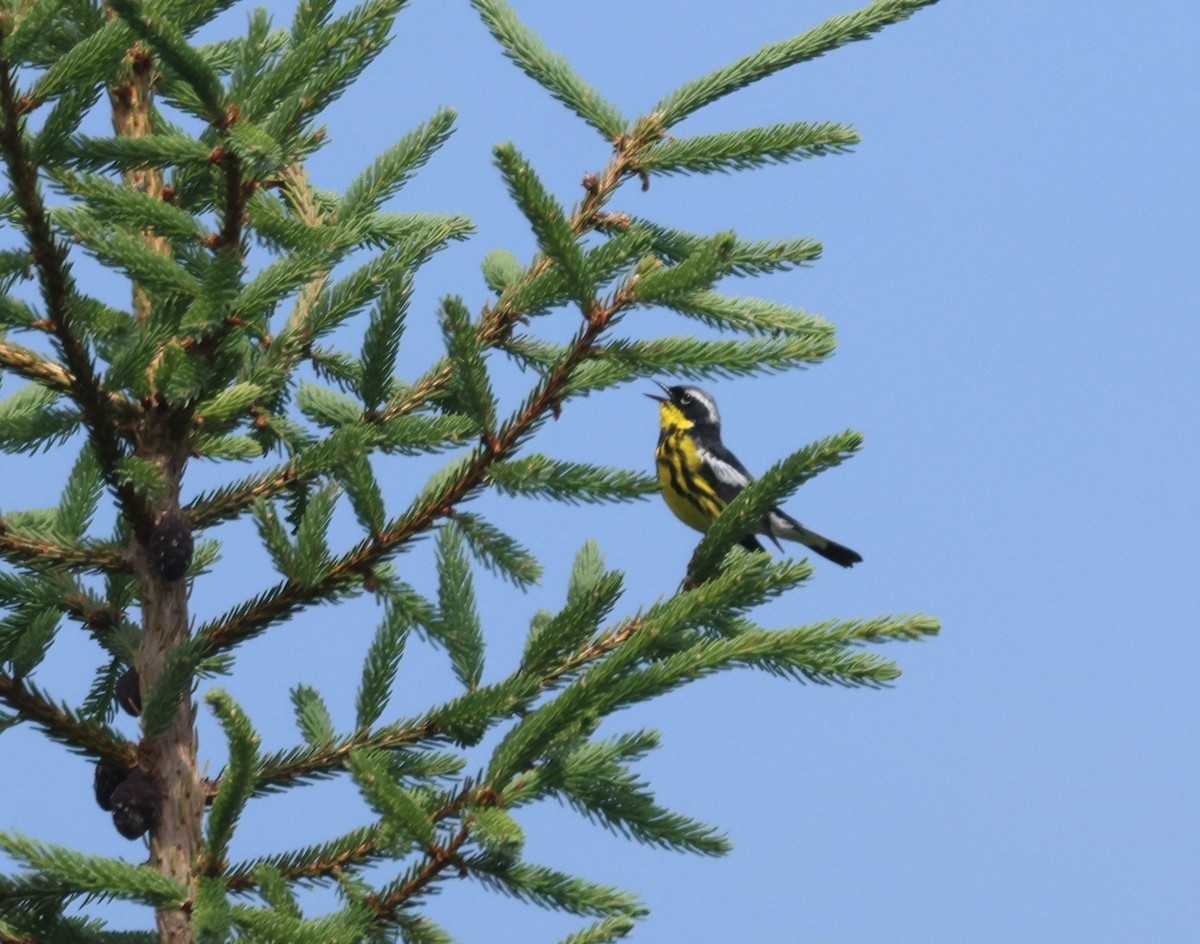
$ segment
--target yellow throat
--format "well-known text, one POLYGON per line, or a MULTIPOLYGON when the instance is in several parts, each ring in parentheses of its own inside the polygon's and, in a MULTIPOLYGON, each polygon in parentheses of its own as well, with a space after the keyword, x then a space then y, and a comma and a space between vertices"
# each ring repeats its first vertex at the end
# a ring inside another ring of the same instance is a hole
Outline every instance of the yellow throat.
POLYGON ((724 506, 703 474, 703 464, 690 431, 695 424, 685 417, 681 410, 669 401, 660 402, 660 433, 655 454, 657 474, 666 504, 677 517, 692 528, 703 532, 724 506))

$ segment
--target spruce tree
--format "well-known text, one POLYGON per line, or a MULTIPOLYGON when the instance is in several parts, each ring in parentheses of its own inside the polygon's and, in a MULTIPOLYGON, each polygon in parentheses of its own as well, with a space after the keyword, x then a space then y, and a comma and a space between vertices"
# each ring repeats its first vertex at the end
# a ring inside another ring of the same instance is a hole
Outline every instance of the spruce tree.
POLYGON ((340 14, 329 0, 302 0, 286 25, 253 11, 245 35, 201 44, 193 37, 233 0, 6 0, 0 13, 0 149, 8 183, 0 208, 10 247, 0 252, 1 447, 11 455, 3 504, 19 502, 22 454, 54 449, 67 469, 58 505, 0 515, 0 726, 28 725, 95 764, 95 799, 132 844, 127 858, 95 856, 5 829, 0 845, 19 866, 0 882, 0 942, 435 942, 448 940, 421 905, 447 879, 478 881, 531 904, 583 916, 572 944, 622 938, 645 911, 634 894, 525 860, 521 808, 553 798, 634 841, 706 855, 729 846, 718 830, 660 806, 634 764, 658 743, 653 731, 598 735, 611 714, 717 672, 745 666, 800 680, 879 687, 899 671, 863 644, 922 638, 938 629, 930 617, 851 618, 769 630, 755 621, 755 609, 809 580, 808 563, 739 548, 768 508, 859 449, 858 433, 835 434, 785 457, 733 502, 681 566, 678 592, 652 603, 622 600, 622 578, 583 535, 560 610, 533 613, 520 662, 483 673, 487 616, 472 591, 479 574, 528 587, 541 571, 528 549, 468 505, 484 491, 554 502, 627 502, 656 494, 656 479, 644 471, 570 462, 538 452, 534 440, 550 418, 633 380, 742 376, 818 362, 834 349, 830 324, 787 304, 725 292, 723 279, 775 273, 815 259, 817 242, 686 232, 630 213, 620 195, 661 175, 727 172, 843 151, 859 141, 848 125, 795 121, 692 137, 678 130, 688 116, 754 82, 904 19, 935 0, 877 0, 684 84, 633 119, 622 114, 522 23, 505 0, 472 0, 503 53, 599 136, 597 165, 566 201, 553 193, 514 144, 497 144, 493 163, 539 249, 525 261, 499 248, 481 255, 488 299, 447 295, 435 312, 409 310, 423 262, 473 231, 465 216, 389 211, 388 200, 439 151, 457 118, 446 108, 405 133, 338 194, 310 184, 305 163, 324 144, 319 118, 384 48, 404 0, 371 0, 340 14), (322 695, 306 685, 292 691, 298 742, 267 751, 251 719, 221 686, 245 642, 274 633, 298 613, 355 597, 374 600, 379 623, 357 683, 355 725, 338 732, 322 695), (319 844, 240 861, 230 856, 231 837, 258 797, 335 776, 353 780, 373 819, 319 844), (248 516, 278 573, 251 598, 198 621, 191 601, 203 593, 226 526, 248 516), (394 677, 413 635, 445 652, 462 692, 416 716, 388 714, 394 677), (88 634, 97 655, 91 692, 71 705, 37 683, 37 670, 57 633, 88 634), (381 458, 449 455, 407 503, 395 502, 381 458), (227 763, 206 779, 195 739, 198 710, 212 711, 227 738, 227 763), (680 316, 681 333, 645 340, 622 336, 623 316, 652 305, 680 316), (111 930, 89 908, 117 898, 153 906, 157 928, 111 930), (436 318, 444 347, 406 354, 422 371, 397 370, 407 322, 436 318), (128 282, 128 306, 100 299, 76 273, 94 263, 128 282), (529 385, 512 403, 494 393, 493 372, 502 360, 520 366, 529 385), (420 593, 404 576, 413 554, 435 558, 437 593, 420 593), (337 908, 309 914, 303 887, 335 888, 337 908), (221 484, 197 489, 187 478, 199 457, 215 464, 221 484), (353 513, 357 538, 335 545, 329 525, 339 510, 353 513), (95 114, 111 115, 112 134, 81 130, 95 114), (687 320, 727 334, 697 339, 687 320))

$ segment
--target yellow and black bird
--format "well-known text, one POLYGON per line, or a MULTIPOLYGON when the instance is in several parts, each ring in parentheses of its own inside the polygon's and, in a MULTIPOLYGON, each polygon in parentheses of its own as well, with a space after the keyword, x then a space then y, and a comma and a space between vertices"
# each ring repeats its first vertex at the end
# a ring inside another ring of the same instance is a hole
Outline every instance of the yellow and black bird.
MULTIPOLYGON (((722 443, 718 405, 710 394, 694 386, 667 386, 659 383, 666 396, 645 394, 660 403, 660 431, 656 452, 657 474, 665 501, 676 516, 691 527, 704 532, 723 509, 753 479, 745 467, 722 443)), ((829 560, 847 568, 863 559, 858 553, 808 529, 776 507, 762 523, 758 533, 766 535, 778 546, 778 539, 796 541, 829 560)), ((749 550, 764 550, 752 534, 740 543, 749 550)))

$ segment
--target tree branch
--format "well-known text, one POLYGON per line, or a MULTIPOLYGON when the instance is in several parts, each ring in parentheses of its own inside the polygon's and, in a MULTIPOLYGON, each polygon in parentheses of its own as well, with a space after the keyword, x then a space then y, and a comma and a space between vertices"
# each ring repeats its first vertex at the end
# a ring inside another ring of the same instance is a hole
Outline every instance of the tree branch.
POLYGON ((417 534, 429 529, 474 491, 487 484, 487 472, 493 463, 507 459, 539 422, 558 405, 572 370, 592 353, 594 341, 607 324, 611 314, 589 321, 551 374, 540 383, 527 402, 527 406, 507 423, 488 446, 477 448, 467 469, 453 482, 385 527, 379 534, 366 539, 332 565, 324 578, 312 584, 289 579, 231 614, 201 627, 196 634, 208 653, 231 648, 306 607, 360 584, 383 559, 417 534))
POLYGON ((87 543, 65 544, 47 540, 11 527, 4 518, 0 516, 0 557, 16 564, 64 567, 103 573, 126 572, 131 568, 122 550, 111 545, 87 543))
POLYGON ((117 478, 114 470, 126 452, 116 432, 119 426, 109 408, 110 395, 103 387, 95 371, 85 343, 74 331, 73 307, 75 290, 66 259, 66 251, 55 239, 39 190, 37 171, 26 149, 23 131, 23 111, 13 84, 12 64, 0 54, 0 146, 8 171, 12 192, 23 215, 23 227, 37 271, 52 335, 60 350, 70 378, 69 394, 79 406, 97 455, 127 517, 135 531, 148 537, 153 527, 152 516, 132 488, 117 478))
POLYGON ((430 849, 426 854, 425 863, 413 877, 381 898, 369 895, 365 901, 376 913, 379 920, 391 919, 404 904, 430 884, 449 866, 459 867, 461 862, 458 852, 469 838, 470 832, 467 826, 463 825, 447 845, 430 849))
MULTIPOLYGON (((393 750, 444 736, 445 732, 438 721, 439 711, 434 711, 421 720, 387 726, 378 730, 360 732, 336 744, 324 745, 300 754, 293 752, 281 752, 263 760, 262 773, 258 779, 256 794, 283 787, 302 779, 331 774, 343 769, 351 751, 362 749, 393 750)), ((561 678, 576 672, 617 648, 642 627, 642 621, 633 619, 579 646, 556 665, 547 669, 536 678, 521 704, 531 703, 561 678)), ((522 705, 514 703, 511 709, 503 713, 505 717, 522 705)))
MULTIPOLYGON (((285 881, 298 882, 336 878, 349 866, 363 866, 381 854, 377 824, 356 830, 342 838, 352 840, 353 845, 325 858, 308 855, 295 856, 296 865, 278 868, 285 881)), ((446 864, 458 861, 457 850, 467 838, 468 828, 464 825, 460 830, 461 841, 426 850, 426 863, 415 878, 400 887, 408 898, 427 885, 446 864)), ((472 796, 491 789, 467 781, 448 802, 430 816, 432 823, 439 823, 460 813, 472 796)), ((269 856, 242 865, 223 874, 226 885, 232 891, 246 891, 257 887, 255 873, 260 863, 275 863, 269 856)), ((388 904, 396 893, 374 901, 378 916, 383 918, 395 910, 396 904, 388 904)))
MULTIPOLYGON (((294 456, 289 462, 231 490, 222 490, 213 500, 192 502, 187 508, 188 520, 198 530, 244 513, 256 499, 268 499, 288 489, 303 485, 321 475, 319 471, 300 472, 302 461, 294 456)), ((631 137, 618 142, 618 150, 600 174, 585 176, 585 197, 568 219, 572 231, 581 234, 603 228, 610 223, 601 210, 618 187, 635 172, 633 154, 647 141, 631 137)), ((443 390, 452 373, 450 362, 445 357, 433 365, 422 378, 380 412, 378 419, 383 422, 405 415, 426 405, 443 390)), ((482 350, 504 344, 523 315, 509 302, 502 301, 494 307, 485 307, 476 328, 476 338, 482 350)), ((287 194, 301 218, 311 225, 321 220, 320 210, 312 200, 305 175, 293 165, 283 176, 287 194)), ((313 304, 328 275, 307 285, 291 317, 295 320, 313 304)), ((521 279, 531 283, 554 264, 544 256, 536 260, 521 279)), ((624 306, 618 303, 606 311, 583 314, 589 317, 599 317, 606 323, 624 306)))
MULTIPOLYGON (((585 325, 551 374, 533 391, 524 410, 514 417, 491 442, 477 450, 469 468, 445 490, 393 522, 378 535, 368 538, 334 564, 324 579, 311 586, 290 579, 232 614, 202 627, 196 636, 205 637, 212 650, 226 649, 253 636, 315 602, 360 583, 382 559, 416 534, 426 531, 476 489, 486 484, 486 474, 492 463, 507 458, 549 411, 556 413, 572 371, 594 353, 596 341, 617 313, 631 303, 622 295, 607 306, 584 312, 585 325)), ((626 140, 599 180, 590 180, 585 199, 569 220, 572 230, 580 233, 598 225, 603 201, 631 174, 629 149, 638 146, 638 141, 626 140)), ((298 460, 290 466, 250 483, 238 494, 223 497, 222 511, 236 513, 240 503, 266 497, 306 478, 293 470, 298 460)), ((421 382, 381 414, 384 420, 404 414, 423 404, 449 380, 451 367, 445 358, 428 372, 421 382)), ((522 314, 503 304, 485 311, 476 331, 482 346, 494 346, 504 340, 522 314)), ((526 275, 527 280, 535 277, 553 263, 543 256, 526 275)), ((203 521, 216 520, 215 508, 196 507, 196 517, 203 521)))
POLYGON ((38 383, 49 389, 66 394, 71 392, 74 381, 74 377, 60 365, 22 346, 6 341, 0 340, 0 367, 20 376, 38 383))
POLYGON ((31 685, 22 680, 0 672, 0 700, 15 710, 20 718, 31 721, 52 738, 65 744, 75 751, 97 759, 109 761, 119 766, 134 767, 137 757, 137 746, 96 719, 83 720, 63 705, 57 705, 31 685))

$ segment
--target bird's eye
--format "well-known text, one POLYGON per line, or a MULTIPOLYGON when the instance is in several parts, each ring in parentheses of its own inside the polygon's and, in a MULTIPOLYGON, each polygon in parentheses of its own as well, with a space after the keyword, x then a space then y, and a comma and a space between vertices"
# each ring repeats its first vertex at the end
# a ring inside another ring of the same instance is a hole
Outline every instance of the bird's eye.
POLYGON ((689 405, 694 401, 691 395, 687 393, 682 393, 679 397, 679 404, 685 406, 689 405))

